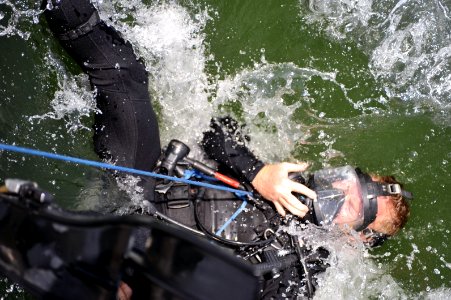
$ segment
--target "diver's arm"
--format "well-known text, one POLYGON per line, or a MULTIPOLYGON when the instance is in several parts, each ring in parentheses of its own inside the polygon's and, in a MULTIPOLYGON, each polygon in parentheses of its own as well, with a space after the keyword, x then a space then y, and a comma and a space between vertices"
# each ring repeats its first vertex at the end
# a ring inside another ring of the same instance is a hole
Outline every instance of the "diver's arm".
POLYGON ((204 133, 204 137, 202 143, 205 153, 212 159, 219 163, 219 164, 228 168, 244 182, 251 183, 259 171, 264 167, 264 163, 255 156, 245 145, 245 138, 240 131, 241 128, 236 121, 229 117, 218 119, 212 119, 210 126, 211 126, 211 130, 204 133))
POLYGON ((148 75, 142 61, 138 60, 130 43, 124 40, 115 29, 106 25, 98 16, 96 9, 89 0, 52 0, 52 5, 46 5, 50 0, 45 0, 42 7, 47 7, 44 13, 50 28, 70 55, 87 74, 92 85, 96 90, 96 101, 100 112, 95 115, 95 131, 94 136, 95 148, 100 157, 111 160, 120 165, 145 170, 152 170, 160 154, 160 146, 158 126, 156 117, 151 105, 148 89, 148 75))
POLYGON ((211 123, 211 131, 205 132, 202 145, 208 156, 222 165, 228 167, 241 179, 252 184, 255 189, 266 199, 273 202, 278 212, 284 216, 286 209, 295 215, 302 217, 307 213, 308 208, 299 201, 291 192, 294 192, 303 194, 310 198, 316 198, 316 193, 303 185, 293 181, 288 178, 288 174, 292 172, 299 172, 303 171, 307 168, 307 164, 294 164, 286 163, 270 164, 266 165, 255 156, 245 145, 245 138, 240 131, 240 127, 236 121, 228 117, 220 119, 213 119, 211 123))

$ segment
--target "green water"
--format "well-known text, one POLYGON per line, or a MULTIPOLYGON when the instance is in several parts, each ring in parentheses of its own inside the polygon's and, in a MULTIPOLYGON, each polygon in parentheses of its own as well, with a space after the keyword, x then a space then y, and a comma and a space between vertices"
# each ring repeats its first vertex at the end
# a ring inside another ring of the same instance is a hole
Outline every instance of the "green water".
MULTIPOLYGON (((250 126, 257 153, 273 153, 267 158, 281 160, 306 160, 316 169, 329 165, 352 164, 374 173, 395 175, 415 197, 411 210, 411 217, 405 229, 382 247, 371 252, 374 262, 383 266, 386 273, 392 277, 407 298, 440 296, 444 299, 451 296, 451 256, 449 236, 451 225, 451 131, 450 102, 445 92, 427 90, 427 82, 420 74, 438 66, 437 62, 423 65, 406 81, 399 78, 415 59, 397 65, 390 77, 375 70, 375 45, 386 40, 379 38, 389 29, 383 28, 376 34, 370 23, 357 26, 339 25, 351 29, 347 32, 325 16, 322 20, 313 22, 308 18, 311 14, 306 1, 204 1, 171 3, 170 5, 187 10, 193 21, 201 11, 211 17, 193 34, 201 37, 205 58, 204 73, 208 80, 206 98, 214 107, 212 115, 227 111, 250 126), (239 92, 226 99, 219 99, 220 83, 251 73, 236 85, 239 92), (298 127, 302 138, 294 141, 289 139, 291 132, 284 128, 287 123, 298 127), (274 107, 297 105, 288 115, 273 115, 274 107), (264 96, 270 100, 271 105, 256 108, 251 102, 264 96), (345 37, 336 37, 327 30, 334 26, 345 33, 345 37), (273 141, 271 146, 257 143, 259 138, 273 141), (407 93, 418 86, 418 92, 407 93), (284 154, 278 156, 278 147, 284 154)), ((38 23, 32 22, 32 16, 22 14, 18 22, 12 25, 20 31, 0 38, 0 99, 0 141, 96 160, 91 140, 92 113, 68 113, 57 119, 46 117, 30 121, 29 116, 42 116, 55 110, 51 103, 56 91, 63 90, 68 95, 68 85, 58 85, 66 75, 71 80, 77 79, 77 88, 88 90, 78 78, 79 70, 51 36, 42 17, 38 23), (75 123, 86 127, 69 130, 75 123), (30 33, 29 38, 22 38, 20 33, 30 33), (50 53, 58 63, 49 62, 50 53)), ((80 195, 92 189, 92 181, 102 177, 102 171, 3 152, 0 156, 0 178, 15 177, 33 180, 56 194, 63 207, 80 208, 80 195)), ((36 9, 38 5, 31 2, 17 1, 11 5, 0 1, 1 25, 5 27, 12 10, 36 9)), ((419 39, 447 52, 446 45, 451 45, 449 36, 439 41, 420 35, 419 39)), ((446 54, 443 66, 428 79, 437 81, 451 74, 446 54)), ((372 4, 373 9, 388 14, 397 2, 382 1, 372 4)), ((400 15, 404 23, 398 26, 405 29, 415 21, 407 13, 400 15)), ((126 3, 115 2, 117 9, 134 17, 134 10, 128 10, 126 3)), ((429 56, 428 49, 411 46, 409 54, 414 50, 429 56)), ((451 7, 449 1, 440 3, 446 17, 451 7)), ((451 83, 446 81, 437 86, 446 91, 451 83)), ((145 57, 149 66, 156 58, 145 57)), ((166 123, 168 118, 164 112, 159 115, 166 123)), ((19 297, 15 292, 4 297, 19 297)), ((151 88, 152 93, 157 95, 161 92, 151 88)), ((159 104, 164 106, 164 98, 159 104)))
MULTIPOLYGON (((310 110, 324 112, 329 119, 314 132, 310 141, 316 145, 299 145, 293 153, 294 158, 311 161, 314 167, 320 168, 322 158, 319 154, 327 148, 317 137, 318 131, 323 131, 336 141, 333 148, 343 153, 344 157, 335 158, 330 163, 336 165, 347 163, 379 174, 394 174, 415 196, 410 219, 406 229, 400 236, 374 252, 379 253, 392 252, 391 256, 380 261, 390 265, 390 274, 409 291, 416 292, 424 291, 428 288, 451 287, 451 270, 440 259, 450 260, 449 231, 451 227, 451 127, 436 120, 441 108, 424 108, 413 114, 412 104, 395 98, 382 105, 376 101, 380 96, 385 96, 383 83, 376 81, 368 68, 368 57, 351 41, 339 42, 326 36, 312 26, 306 26, 299 15, 299 2, 286 0, 282 5, 275 0, 257 4, 253 1, 208 1, 218 10, 220 18, 207 27, 209 49, 222 64, 222 70, 227 76, 252 65, 261 56, 260 49, 265 49, 266 60, 273 63, 292 62, 301 67, 307 67, 327 72, 333 71, 338 73, 336 81, 353 90, 347 96, 355 103, 368 98, 374 99, 360 109, 355 109, 336 86, 315 77, 304 86, 317 101, 309 106, 310 110), (408 256, 412 251, 412 244, 417 245, 419 250, 409 271, 404 258, 393 263, 393 256, 408 256), (381 108, 378 113, 367 112, 367 108, 381 108), (249 55, 239 55, 240 50, 244 50, 249 55), (433 273, 435 268, 440 274, 433 273)), ((300 123, 311 125, 318 121, 309 119, 300 111, 295 116, 300 123)), ((290 95, 285 101, 303 101, 299 95, 290 95)), ((451 119, 446 111, 444 118, 451 119)))

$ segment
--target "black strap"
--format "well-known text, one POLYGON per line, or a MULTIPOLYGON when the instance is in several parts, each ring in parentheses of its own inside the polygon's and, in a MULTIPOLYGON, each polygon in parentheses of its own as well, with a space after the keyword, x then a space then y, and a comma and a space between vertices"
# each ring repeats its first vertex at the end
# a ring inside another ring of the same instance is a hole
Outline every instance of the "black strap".
POLYGON ((74 29, 67 32, 59 35, 59 39, 62 40, 74 40, 82 36, 87 34, 92 31, 95 26, 99 24, 101 20, 97 11, 94 11, 93 13, 87 21, 78 26, 74 29))
POLYGON ((360 231, 364 229, 376 219, 377 211, 378 211, 377 194, 374 188, 378 187, 378 184, 373 182, 371 177, 367 174, 362 172, 359 168, 354 169, 358 175, 361 187, 364 212, 364 217, 363 224, 359 227, 354 229, 357 231, 360 231))

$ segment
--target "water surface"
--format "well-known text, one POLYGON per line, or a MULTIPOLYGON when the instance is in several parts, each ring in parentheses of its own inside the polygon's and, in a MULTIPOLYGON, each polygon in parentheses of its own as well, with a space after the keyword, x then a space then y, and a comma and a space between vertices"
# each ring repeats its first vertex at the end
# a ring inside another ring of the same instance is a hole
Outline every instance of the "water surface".
MULTIPOLYGON (((451 119, 450 115, 451 71, 451 2, 426 0, 298 1, 202 0, 184 1, 99 1, 101 16, 121 31, 146 62, 151 82, 149 89, 159 116, 163 145, 173 137, 186 141, 200 157, 196 144, 212 116, 231 114, 245 124, 251 138, 250 147, 265 161, 309 161, 313 170, 327 166, 350 164, 374 173, 395 175, 415 195, 410 221, 403 232, 380 248, 369 252, 359 248, 332 245, 336 259, 322 280, 322 287, 316 295, 316 299, 369 299, 416 298, 447 299, 451 297, 451 256, 449 236, 451 221, 451 119)), ((91 126, 96 102, 86 77, 62 49, 50 33, 35 1, 0 1, 0 124, 0 142, 97 160, 93 151, 91 126)), ((72 209, 107 208, 117 186, 113 181, 104 188, 106 175, 100 170, 3 152, 0 156, 0 178, 15 177, 33 180, 55 193, 61 205, 72 209)), ((123 182, 123 199, 140 203, 139 193, 133 190, 134 180, 123 182)), ((13 298, 19 295, 7 286, 3 296, 13 298)), ((321 244, 328 239, 319 237, 321 244)))

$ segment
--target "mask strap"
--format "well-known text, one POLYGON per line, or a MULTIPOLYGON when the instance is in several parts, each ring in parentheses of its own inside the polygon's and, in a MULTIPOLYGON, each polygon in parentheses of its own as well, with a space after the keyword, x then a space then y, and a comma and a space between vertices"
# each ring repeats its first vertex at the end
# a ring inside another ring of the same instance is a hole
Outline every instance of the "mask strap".
POLYGON ((402 189, 400 184, 387 184, 376 182, 369 182, 371 183, 367 183, 367 185, 371 186, 371 190, 373 190, 374 195, 379 196, 387 196, 400 195, 405 198, 412 200, 413 196, 411 192, 406 191, 402 189))
POLYGON ((362 195, 364 207, 364 221, 362 225, 357 229, 357 231, 365 229, 367 226, 375 220, 377 212, 377 196, 386 196, 401 195, 401 196, 411 200, 413 197, 412 193, 402 189, 400 184, 389 184, 374 182, 371 177, 367 174, 362 172, 358 167, 355 170, 359 178, 362 190, 362 195))
POLYGON ((363 173, 359 168, 356 168, 356 172, 358 176, 361 187, 364 213, 364 219, 362 225, 355 230, 360 231, 364 229, 375 220, 377 213, 378 206, 377 203, 377 195, 375 192, 371 177, 367 174, 363 173))

